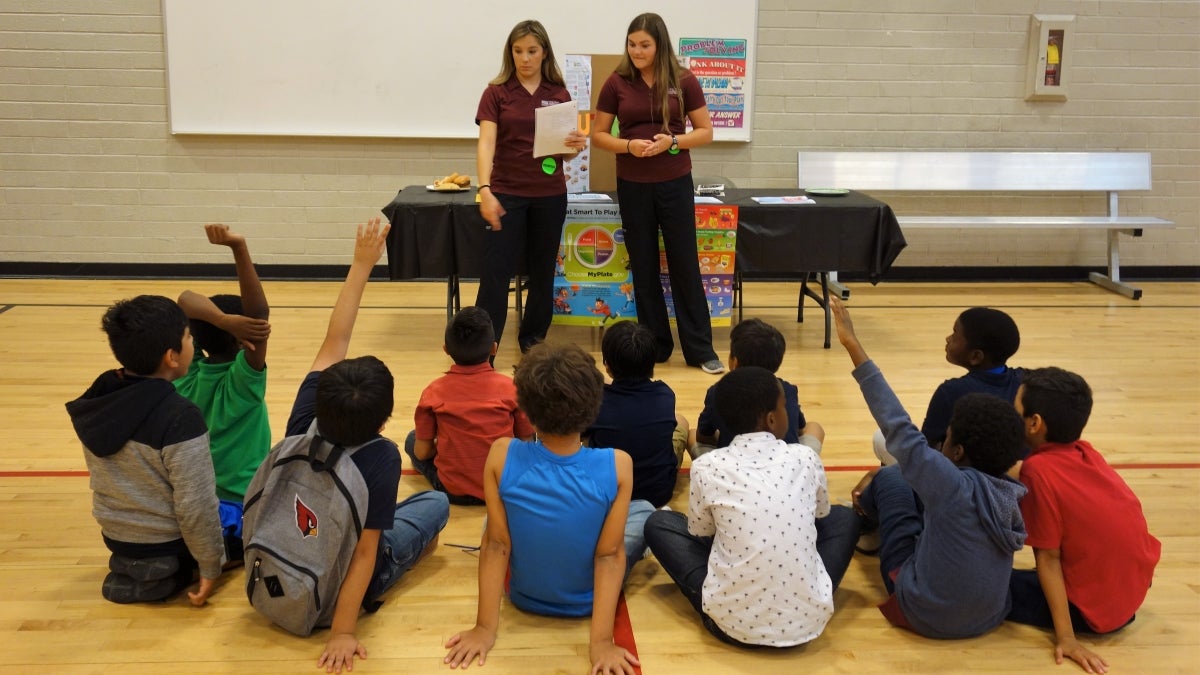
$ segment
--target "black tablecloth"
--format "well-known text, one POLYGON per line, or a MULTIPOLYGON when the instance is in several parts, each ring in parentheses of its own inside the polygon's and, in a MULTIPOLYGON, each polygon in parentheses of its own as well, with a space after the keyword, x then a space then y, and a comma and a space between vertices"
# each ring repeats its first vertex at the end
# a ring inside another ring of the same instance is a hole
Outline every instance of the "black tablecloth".
MULTIPOLYGON (((881 279, 906 244, 890 206, 857 191, 841 196, 814 196, 815 204, 761 205, 750 199, 755 196, 774 196, 802 194, 796 189, 729 189, 721 202, 739 206, 737 245, 739 271, 746 276, 795 276, 804 272, 832 271, 866 273, 873 284, 881 279)), ((389 270, 391 279, 477 277, 482 267, 486 233, 473 190, 456 193, 432 192, 421 186, 412 186, 402 189, 382 211, 392 224, 388 239, 389 270)))

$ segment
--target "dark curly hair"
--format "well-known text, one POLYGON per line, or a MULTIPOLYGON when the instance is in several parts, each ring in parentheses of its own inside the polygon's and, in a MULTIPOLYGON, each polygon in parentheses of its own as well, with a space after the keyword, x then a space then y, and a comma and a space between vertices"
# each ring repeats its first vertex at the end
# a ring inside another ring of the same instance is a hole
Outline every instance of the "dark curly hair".
POLYGON ((153 295, 141 295, 133 298, 118 301, 107 310, 102 319, 102 329, 106 333, 110 347, 117 360, 126 370, 138 375, 150 375, 156 372, 168 350, 183 351, 183 339, 188 327, 188 318, 175 301, 163 296, 153 295))
MULTIPOLYGON (((189 323, 196 348, 208 355, 235 356, 240 347, 236 339, 232 334, 217 327, 205 321, 197 319, 190 319, 189 323)), ((226 315, 240 315, 244 313, 240 295, 220 294, 208 297, 211 302, 226 315)))
POLYGON ((738 322, 730 331, 730 356, 736 358, 738 367, 747 366, 758 366, 776 373, 782 364, 786 348, 785 338, 777 328, 757 318, 753 318, 738 322))
POLYGON ((487 311, 480 307, 472 306, 461 308, 447 325, 444 337, 444 342, 447 352, 458 365, 475 365, 483 362, 491 356, 492 345, 495 341, 493 324, 487 311))
POLYGON ((781 385, 774 373, 762 366, 740 366, 728 372, 716 383, 714 393, 714 403, 717 414, 734 436, 758 430, 763 417, 777 408, 779 399, 783 395, 781 385))
POLYGON ((621 321, 604 330, 601 347, 604 360, 614 379, 633 378, 651 378, 654 372, 656 353, 656 347, 654 335, 650 329, 634 321, 621 321))
POLYGON ((1042 416, 1046 426, 1046 441, 1058 443, 1070 443, 1079 439, 1090 417, 1093 405, 1092 391, 1084 378, 1072 372, 1056 367, 1046 367, 1026 371, 1023 375, 1021 401, 1024 416, 1028 418, 1035 414, 1042 416))
POLYGON ((1006 363, 1018 350, 1020 345, 1019 330, 1013 319, 1003 311, 986 307, 972 307, 962 312, 957 319, 969 348, 981 350, 991 364, 999 366, 1006 363))
POLYGON ((597 417, 602 399, 604 378, 596 366, 594 358, 575 344, 540 343, 525 354, 516 368, 514 375, 518 404, 538 431, 545 434, 562 435, 581 432, 587 429, 597 417))
POLYGON ((1012 467, 1021 456, 1025 440, 1023 423, 1012 404, 994 395, 979 393, 971 393, 960 398, 955 404, 949 426, 953 442, 962 446, 970 466, 986 474, 999 477, 1012 467))

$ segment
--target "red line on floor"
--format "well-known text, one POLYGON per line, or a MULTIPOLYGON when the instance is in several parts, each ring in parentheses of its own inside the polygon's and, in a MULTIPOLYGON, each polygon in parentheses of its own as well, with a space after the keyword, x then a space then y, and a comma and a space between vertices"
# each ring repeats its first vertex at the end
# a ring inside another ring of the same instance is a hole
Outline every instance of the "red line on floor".
MULTIPOLYGON (((623 591, 619 596, 614 619, 613 634, 614 644, 624 648, 636 657, 638 656, 634 635, 625 597, 623 591)), ((635 672, 639 675, 643 672, 640 667, 634 666, 635 672)))

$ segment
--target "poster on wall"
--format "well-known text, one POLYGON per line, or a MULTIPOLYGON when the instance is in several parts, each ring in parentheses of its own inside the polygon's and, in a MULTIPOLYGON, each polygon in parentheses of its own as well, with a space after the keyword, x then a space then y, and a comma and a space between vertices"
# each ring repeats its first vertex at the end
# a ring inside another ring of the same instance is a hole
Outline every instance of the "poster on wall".
POLYGON ((616 319, 636 319, 632 279, 621 226, 619 207, 614 204, 582 204, 569 204, 555 269, 552 323, 568 325, 603 326, 616 319))
MULTIPOLYGON (((569 54, 564 57, 563 74, 567 88, 573 100, 579 103, 578 122, 577 127, 584 135, 590 135, 590 120, 593 113, 589 110, 591 98, 592 80, 592 64, 590 56, 569 54)), ((587 146, 580 152, 565 159, 564 170, 568 193, 583 193, 590 189, 590 168, 593 144, 589 141, 587 146)))
POLYGON ((746 122, 745 96, 747 68, 747 40, 723 38, 680 38, 679 43, 679 55, 684 67, 690 70, 698 79, 704 94, 714 129, 727 128, 742 128, 746 122))
MULTIPOLYGON (((731 322, 733 306, 733 288, 736 260, 736 230, 738 219, 738 206, 718 204, 695 204, 695 211, 698 263, 713 326, 728 326, 731 322)), ((663 243, 660 234, 660 279, 667 302, 668 314, 673 321, 675 315, 663 243)))

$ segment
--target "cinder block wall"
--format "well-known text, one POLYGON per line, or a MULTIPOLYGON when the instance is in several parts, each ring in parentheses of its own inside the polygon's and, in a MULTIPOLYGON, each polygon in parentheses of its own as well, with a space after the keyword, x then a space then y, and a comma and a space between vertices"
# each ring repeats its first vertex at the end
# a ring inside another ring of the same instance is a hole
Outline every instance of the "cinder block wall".
MULTIPOLYGON (((716 144, 695 153, 696 174, 725 175, 740 186, 795 187, 798 149, 1008 150, 1013 149, 1151 151, 1153 158, 1154 190, 1122 197, 1123 212, 1164 217, 1180 223, 1178 230, 1152 231, 1123 247, 1125 266, 1196 266, 1200 257, 1200 4, 1192 0, 1079 2, 946 0, 836 1, 760 0, 754 139, 750 144, 716 144), (1069 99, 1066 103, 1024 101, 1028 20, 1032 13, 1076 15, 1069 99)), ((474 141, 464 140, 231 137, 173 137, 169 134, 160 0, 0 0, 0 261, 98 263, 173 263, 226 262, 227 256, 203 243, 202 222, 227 222, 253 236, 256 261, 271 264, 345 264, 352 225, 376 214, 400 188, 452 172, 474 173, 474 141)), ((898 266, 1102 265, 1105 235, 1098 232, 1004 230, 996 234, 929 230, 910 232, 898 266)), ((881 194, 899 213, 1097 213, 1105 211, 1102 197, 1025 197, 881 194)))

